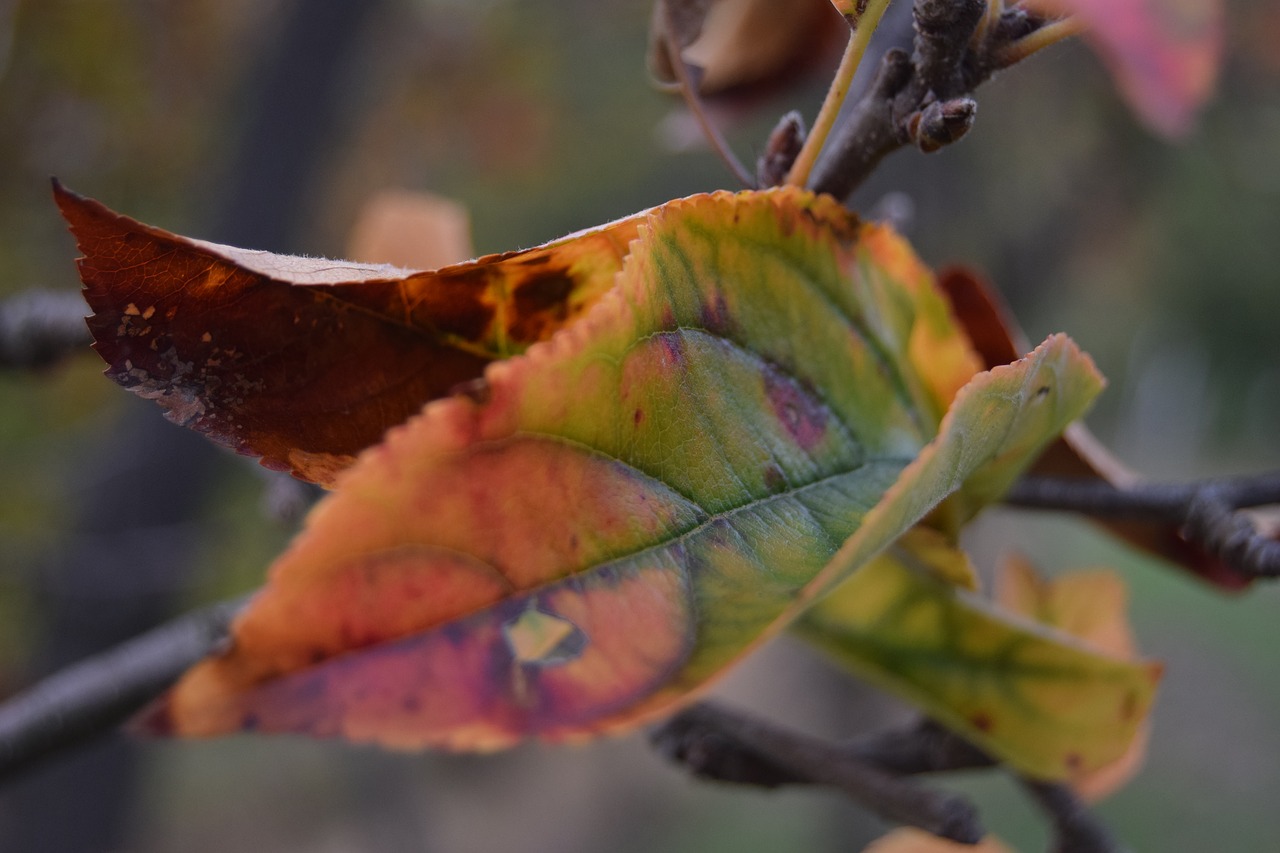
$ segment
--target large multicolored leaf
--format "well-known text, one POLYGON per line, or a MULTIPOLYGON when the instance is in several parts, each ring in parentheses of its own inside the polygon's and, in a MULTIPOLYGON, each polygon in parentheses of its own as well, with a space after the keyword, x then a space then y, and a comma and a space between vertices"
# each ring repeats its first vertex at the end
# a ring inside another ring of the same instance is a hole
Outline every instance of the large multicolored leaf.
POLYGON ((920 552, 908 539, 891 547, 807 612, 793 629, 865 678, 915 703, 933 717, 1017 769, 1034 776, 1055 779, 1076 778, 1112 764, 1125 755, 1145 721, 1160 673, 1159 665, 1134 661, 1099 649, 1048 622, 1036 622, 1010 611, 1000 610, 972 592, 941 581, 930 569, 936 555, 920 552))
POLYGON ((436 402, 359 459, 272 570, 268 584, 234 625, 232 649, 195 667, 148 719, 153 730, 202 735, 246 729, 346 737, 405 747, 501 748, 528 736, 561 739, 622 727, 670 710, 806 606, 810 598, 840 583, 1030 430, 1046 441, 1082 410, 1101 384, 1089 361, 1064 338, 1053 338, 1022 362, 980 375, 955 394, 974 369, 930 276, 901 241, 879 226, 863 224, 832 200, 791 189, 692 197, 647 213, 616 285, 585 317, 520 357, 493 364, 469 394, 436 402))
POLYGON ((158 401, 168 417, 244 454, 262 457, 263 464, 324 484, 392 427, 462 383, 478 378, 489 361, 517 353, 581 315, 612 284, 642 217, 633 217, 527 251, 492 256, 431 272, 243 250, 178 236, 124 217, 55 184, 55 197, 85 256, 79 261, 96 349, 108 364, 107 375, 136 394, 158 401))

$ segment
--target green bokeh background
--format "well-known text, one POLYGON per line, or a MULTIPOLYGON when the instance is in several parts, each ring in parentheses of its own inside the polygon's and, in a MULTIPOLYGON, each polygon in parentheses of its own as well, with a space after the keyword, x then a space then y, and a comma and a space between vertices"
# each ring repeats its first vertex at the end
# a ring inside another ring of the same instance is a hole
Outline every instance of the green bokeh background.
MULTIPOLYGON (((1280 239, 1280 59, 1280 14, 1265 0, 1230 2, 1227 59, 1219 94, 1188 138, 1172 145, 1141 128, 1118 99, 1098 61, 1080 44, 1061 46, 1001 76, 980 91, 980 116, 970 139, 938 155, 896 154, 854 198, 859 210, 874 211, 887 196, 914 209, 909 234, 930 264, 963 261, 991 273, 1033 338, 1064 329, 1092 353, 1112 383, 1089 423, 1129 464, 1156 480, 1259 470, 1280 462, 1280 239)), ((402 187, 449 195, 469 206, 479 253, 527 246, 691 192, 732 186, 732 179, 706 149, 672 147, 684 126, 677 103, 650 88, 642 63, 650 8, 638 0, 388 0, 370 22, 343 71, 339 122, 307 194, 295 250, 338 256, 360 201, 379 188, 402 187)), ((235 738, 199 744, 148 743, 123 840, 75 849, 222 851, 818 851, 855 850, 884 828, 834 795, 800 790, 772 794, 695 784, 651 754, 640 735, 573 748, 531 746, 493 757, 402 755, 303 740, 235 738)), ((202 236, 227 180, 259 57, 272 50, 290 4, 279 0, 29 0, 0 0, 0 298, 35 286, 74 291, 73 247, 49 199, 48 176, 167 229, 202 236)), ((1051 569, 1111 564, 1130 581, 1139 644, 1168 665, 1145 771, 1100 808, 1135 850, 1268 850, 1280 834, 1280 675, 1273 663, 1279 596, 1270 586, 1229 599, 1112 543, 1076 522, 1001 511, 981 520, 970 538, 981 564, 1016 546, 1051 569)), ((32 593, 48 554, 62 545, 84 468, 110 454, 132 400, 100 376, 102 364, 88 352, 44 373, 0 373, 0 693, 20 688, 43 636, 49 601, 32 593)), ((904 709, 851 683, 784 639, 727 680, 724 694, 773 717, 836 736, 899 719, 904 709)), ((251 464, 227 457, 199 519, 207 545, 184 571, 189 604, 253 588, 291 531, 260 511, 263 481, 251 464)), ((716 113, 743 156, 753 156, 776 116, 792 106, 813 117, 823 83, 812 79, 779 93, 734 102, 716 113)), ((1038 818, 1009 781, 989 773, 956 781, 978 800, 990 825, 1020 851, 1044 847, 1038 818)), ((0 830, 24 819, 0 788, 0 830)))

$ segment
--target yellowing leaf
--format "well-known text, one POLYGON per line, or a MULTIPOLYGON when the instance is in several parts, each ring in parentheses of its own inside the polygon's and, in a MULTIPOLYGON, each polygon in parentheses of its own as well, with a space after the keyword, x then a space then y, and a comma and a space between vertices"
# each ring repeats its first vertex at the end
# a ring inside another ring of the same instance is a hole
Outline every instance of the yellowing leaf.
POLYGON ((1099 651, 1124 659, 1137 657, 1136 647, 1128 625, 1126 588, 1122 580, 1113 572, 1102 570, 1072 572, 1050 581, 1041 578, 1029 562, 1021 557, 1012 556, 1005 559, 997 576, 996 600, 1004 608, 1071 634, 1099 651))
MULTIPOLYGON (((806 613, 794 629, 857 673, 920 706, 933 717, 1015 768, 1034 776, 1054 779, 1075 778, 1106 766, 1123 756, 1146 718, 1161 667, 1119 658, 1095 649, 1064 632, 999 609, 972 593, 911 568, 916 559, 901 542, 888 550, 806 613)), ((1097 631, 1071 600, 1062 607, 1074 625, 1097 631)))
MULTIPOLYGON (((1008 557, 1001 566, 996 583, 996 601, 1009 610, 1071 634, 1095 649, 1121 660, 1135 660, 1138 656, 1127 617, 1127 592, 1123 581, 1113 572, 1102 570, 1072 572, 1049 581, 1040 577, 1028 561, 1019 557, 1008 557)), ((1145 756, 1149 732, 1149 723, 1144 718, 1128 748, 1119 758, 1101 767, 1074 775, 1070 783, 1086 800, 1097 801, 1124 785, 1140 768, 1145 756)))
MULTIPOLYGON (((492 364, 471 394, 438 401, 363 456, 312 515, 304 532, 272 568, 268 584, 234 625, 232 649, 195 667, 149 719, 154 729, 204 735, 243 729, 339 736, 406 747, 499 748, 527 737, 563 739, 624 727, 669 711, 798 614, 812 596, 843 581, 979 470, 1038 428, 1043 442, 1083 409, 1100 385, 1090 363, 1065 338, 1053 338, 1026 360, 979 376, 957 395, 939 434, 937 384, 914 341, 917 322, 937 323, 934 289, 916 260, 878 226, 862 224, 833 200, 789 188, 765 192, 696 196, 646 213, 616 286, 586 316, 520 357, 492 364)), ((939 324, 927 352, 950 347, 939 324)))

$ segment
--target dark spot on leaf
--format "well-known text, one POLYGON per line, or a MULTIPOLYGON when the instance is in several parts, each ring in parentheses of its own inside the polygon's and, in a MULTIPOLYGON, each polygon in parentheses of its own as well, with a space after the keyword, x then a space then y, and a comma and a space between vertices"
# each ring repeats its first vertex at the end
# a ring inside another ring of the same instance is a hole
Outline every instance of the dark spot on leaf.
POLYGON ((826 436, 830 412, 812 390, 802 385, 775 368, 768 368, 764 374, 764 390, 776 416, 791 437, 801 449, 808 451, 823 441, 826 436))
POLYGON ((970 717, 970 723, 980 731, 987 733, 991 732, 994 726, 994 722, 990 714, 984 711, 980 711, 973 713, 970 717))
POLYGON ((465 646, 471 640, 471 632, 466 624, 462 622, 451 622, 441 626, 438 630, 443 639, 455 647, 460 648, 465 646))
POLYGON ((658 343, 662 346, 665 356, 664 365, 679 366, 684 363, 684 354, 682 344, 678 333, 665 333, 657 336, 658 343))
POLYGON ((636 426, 638 426, 643 422, 644 418, 644 414, 643 409, 637 408, 634 413, 633 417, 633 421, 636 426))
POLYGON ((1038 388, 1033 396, 1037 399, 1043 398, 1049 394, 1051 389, 1047 384, 1038 388))
POLYGON ((1137 714, 1138 710, 1138 695, 1134 692, 1130 692, 1125 695, 1121 705, 1120 716, 1121 722, 1129 722, 1133 720, 1137 714))
POLYGON ((700 324, 704 329, 717 334, 723 334, 728 330, 730 318, 728 306, 722 291, 716 290, 707 302, 702 305, 700 315, 700 324))
MULTIPOLYGON (((410 320, 415 326, 426 329, 437 329, 473 342, 483 338, 493 318, 494 308, 479 299, 493 274, 485 268, 475 268, 438 275, 423 272, 404 279, 405 289, 421 288, 421 299, 412 305, 410 320), (430 287, 423 287, 422 281, 430 282, 430 287)), ((355 286, 341 285, 332 287, 335 292, 362 300, 369 300, 378 289, 399 293, 396 283, 387 284, 366 282, 355 286), (364 288, 366 292, 360 294, 358 288, 364 288)))
POLYGON ((551 331, 560 326, 569 314, 568 298, 575 288, 575 280, 564 270, 539 271, 532 277, 514 286, 513 309, 514 318, 509 329, 511 338, 525 343, 542 339, 551 331))
POLYGON ((1074 773, 1079 772, 1083 765, 1083 757, 1078 753, 1072 752, 1065 755, 1065 765, 1070 772, 1074 773))
POLYGON ((786 477, 777 465, 771 463, 764 469, 764 482, 767 489, 771 492, 776 492, 786 485, 786 477))

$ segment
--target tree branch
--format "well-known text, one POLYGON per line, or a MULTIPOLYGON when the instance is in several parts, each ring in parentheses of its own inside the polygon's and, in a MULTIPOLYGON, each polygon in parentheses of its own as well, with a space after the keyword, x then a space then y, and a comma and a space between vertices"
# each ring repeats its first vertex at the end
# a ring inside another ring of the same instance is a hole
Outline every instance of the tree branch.
POLYGON ((928 153, 959 140, 973 126, 977 106, 970 94, 997 71, 1020 60, 1030 53, 1009 50, 1009 46, 1054 22, 1019 9, 1007 9, 993 22, 987 20, 988 4, 983 0, 914 0, 915 37, 911 56, 897 49, 886 52, 875 79, 833 137, 812 178, 811 188, 844 199, 861 184, 885 156, 910 143, 928 153))
POLYGON ((0 302, 0 368, 37 369, 50 366, 72 353, 82 350, 87 351, 91 338, 85 323, 85 303, 79 293, 37 289, 31 289, 0 302))
POLYGON ((789 784, 815 784, 836 788, 889 821, 915 826, 939 836, 963 843, 976 844, 985 833, 972 806, 960 796, 924 787, 864 760, 856 751, 788 730, 709 703, 699 703, 682 712, 652 733, 652 742, 659 751, 701 778, 768 788, 789 784))
POLYGON ((245 601, 235 600, 194 611, 98 655, 86 659, 51 676, 0 704, 0 782, 7 781, 37 762, 57 752, 109 732, 162 693, 189 667, 227 642, 230 621, 245 601))
POLYGON ((1050 820, 1054 829, 1054 841, 1049 853, 1102 853, 1106 851, 1119 851, 1123 849, 1106 826, 1099 821, 1076 794, 1066 785, 1033 780, 1025 777, 1019 777, 1021 786, 1037 804, 1050 820))
MULTIPOLYGON (((818 784, 840 789, 858 802, 891 821, 908 824, 961 843, 976 844, 984 833, 972 805, 957 795, 926 788, 903 778, 912 775, 999 766, 991 757, 953 733, 926 719, 909 728, 873 733, 842 744, 808 737, 709 703, 699 703, 682 712, 652 733, 654 747, 702 778, 772 789, 787 784, 818 784)), ((1054 829, 1053 853, 1114 853, 1122 848, 1068 786, 1019 777, 1019 782, 1049 819, 1054 829)))
POLYGON ((1258 530, 1251 519, 1239 510, 1268 505, 1280 505, 1280 471, 1250 476, 1207 480, 1184 484, 1139 484, 1121 488, 1101 480, 1036 477, 1025 477, 1016 483, 1003 500, 1006 504, 1029 508, 1076 512, 1106 520, 1140 520, 1181 526, 1183 536, 1245 575, 1260 578, 1280 578, 1280 541, 1258 530))

